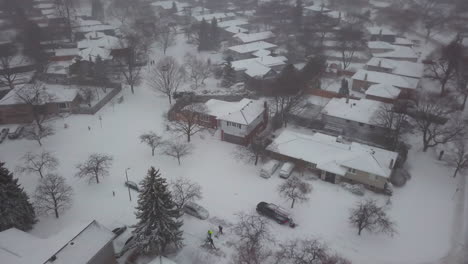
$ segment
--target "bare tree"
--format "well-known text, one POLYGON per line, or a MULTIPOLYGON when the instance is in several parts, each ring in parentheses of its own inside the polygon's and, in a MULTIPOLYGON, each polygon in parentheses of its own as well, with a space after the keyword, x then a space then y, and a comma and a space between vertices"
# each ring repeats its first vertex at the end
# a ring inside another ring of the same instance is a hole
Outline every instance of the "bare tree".
POLYGON ((415 113, 412 114, 417 130, 422 134, 423 144, 423 151, 425 152, 429 148, 455 140, 458 136, 462 135, 465 131, 466 126, 464 121, 459 114, 454 114, 453 100, 447 97, 442 98, 431 95, 426 95, 421 97, 417 104, 415 113))
POLYGON ((182 209, 187 202, 192 202, 198 200, 202 198, 202 193, 200 185, 192 181, 186 177, 179 177, 172 181, 171 180, 171 185, 173 201, 177 204, 178 209, 182 209))
POLYGON ((202 123, 203 122, 203 117, 206 116, 207 111, 206 107, 202 104, 198 103, 193 103, 188 105, 178 112, 174 121, 170 122, 169 126, 171 130, 184 135, 187 137, 187 142, 191 142, 191 137, 197 133, 205 129, 202 123))
POLYGON ((66 22, 66 27, 68 36, 71 41, 73 38, 72 33, 73 35, 72 28, 72 23, 73 25, 72 19, 76 17, 76 10, 74 4, 75 4, 73 0, 54 0, 54 4, 58 14, 60 17, 65 18, 66 22))
POLYGON ((39 184, 35 191, 35 205, 38 210, 44 213, 54 212, 56 217, 59 218, 59 212, 61 212, 70 206, 71 204, 73 192, 72 187, 68 185, 63 177, 56 174, 47 174, 44 178, 40 179, 39 184))
POLYGON ((185 74, 184 68, 172 57, 165 57, 158 62, 150 71, 148 81, 148 85, 152 88, 168 96, 169 102, 172 105, 172 97, 179 87, 179 86, 183 81, 185 74))
POLYGON ((304 202, 309 199, 308 195, 312 190, 312 186, 308 183, 303 181, 295 176, 291 176, 293 177, 288 178, 285 182, 278 186, 278 193, 286 199, 291 201, 291 208, 293 208, 296 201, 300 202, 304 202))
POLYGON ((350 264, 351 262, 334 253, 330 251, 328 247, 325 243, 313 238, 308 238, 300 240, 298 239, 287 241, 286 243, 280 244, 280 249, 274 254, 276 264, 285 263, 310 264, 350 264))
POLYGON ((99 185, 99 178, 109 175, 109 169, 112 165, 113 157, 108 155, 95 153, 91 154, 85 162, 77 165, 76 167, 78 171, 75 176, 81 178, 88 178, 89 183, 95 180, 99 185))
POLYGON ((343 70, 346 70, 351 63, 353 59, 356 52, 361 49, 364 45, 363 35, 362 31, 352 28, 354 27, 348 26, 350 27, 344 27, 337 31, 336 35, 337 41, 338 46, 337 47, 341 55, 343 70))
POLYGON ((123 38, 121 39, 119 44, 119 48, 123 50, 122 55, 117 57, 116 61, 118 65, 118 68, 124 77, 126 81, 126 83, 130 86, 132 94, 134 94, 134 86, 140 82, 141 76, 141 68, 143 64, 141 59, 147 51, 147 38, 146 38, 140 34, 141 32, 130 29, 126 29, 124 32, 123 38))
POLYGON ((25 138, 36 140, 41 147, 42 145, 42 139, 47 138, 45 137, 51 136, 55 134, 55 130, 53 128, 50 124, 47 124, 41 123, 41 126, 36 125, 32 125, 25 128, 23 134, 25 138))
POLYGON ((46 171, 54 171, 58 167, 59 163, 58 159, 51 153, 46 151, 44 151, 39 154, 35 154, 28 152, 21 158, 22 164, 16 167, 16 171, 20 173, 38 173, 41 178, 43 178, 46 171))
POLYGON ((192 153, 193 148, 191 144, 175 140, 173 140, 165 143, 165 150, 162 152, 166 155, 177 159, 180 166, 180 160, 181 158, 188 155, 192 153))
POLYGON ((409 2, 410 9, 414 10, 413 14, 419 17, 426 31, 425 38, 427 42, 431 36, 444 30, 447 24, 451 19, 450 11, 446 10, 446 6, 444 6, 444 3, 437 0, 413 0, 409 2))
POLYGON ((237 158, 236 159, 245 161, 248 163, 254 163, 255 167, 258 163, 259 159, 263 159, 267 154, 266 148, 267 144, 265 143, 265 139, 257 136, 252 139, 252 141, 247 147, 243 146, 238 146, 235 151, 233 155, 237 158))
POLYGON ((455 141, 453 153, 448 154, 448 164, 454 167, 455 169, 453 176, 454 178, 457 176, 458 172, 463 171, 468 168, 468 149, 464 140, 463 139, 459 139, 455 141))
POLYGON ((28 106, 33 117, 39 130, 42 131, 43 127, 42 123, 46 120, 48 114, 41 110, 44 105, 54 100, 54 96, 48 92, 44 84, 39 82, 25 84, 22 88, 16 90, 15 94, 16 100, 28 106))
POLYGON ((396 111, 392 105, 388 104, 382 104, 379 108, 375 115, 374 115, 372 119, 372 123, 380 127, 385 128, 388 132, 387 136, 392 139, 392 147, 395 148, 397 146, 408 120, 407 115, 404 111, 396 111))
POLYGON ((197 89, 202 85, 204 85, 204 81, 211 75, 211 71, 210 66, 207 62, 201 59, 190 53, 187 53, 184 58, 185 63, 186 67, 187 73, 192 82, 192 86, 191 84, 192 89, 197 89))
POLYGON ((139 137, 141 142, 144 143, 145 143, 151 148, 152 152, 152 156, 154 156, 155 149, 163 145, 163 141, 161 136, 157 135, 155 132, 151 131, 143 134, 139 137))
POLYGON ((80 88, 80 95, 84 102, 90 107, 91 107, 91 104, 95 97, 95 95, 92 89, 88 88, 80 88))
POLYGON ((392 236, 397 232, 395 228, 395 224, 387 215, 385 208, 378 206, 375 200, 370 199, 366 199, 366 200, 359 202, 355 208, 350 211, 349 221, 352 226, 358 229, 358 235, 361 235, 362 230, 367 230, 371 232, 376 232, 376 231, 388 234, 392 236))
POLYGON ((172 26, 168 24, 167 26, 163 26, 159 31, 159 32, 158 36, 156 40, 159 45, 163 50, 164 56, 166 53, 167 49, 171 46, 175 44, 176 30, 177 29, 172 28, 172 26))
POLYGON ((241 213, 238 215, 239 221, 234 227, 234 232, 239 236, 240 240, 235 246, 235 252, 233 255, 233 263, 238 264, 258 264, 263 263, 271 256, 271 250, 268 249, 267 244, 275 241, 271 234, 270 227, 266 218, 256 215, 241 213))
POLYGON ((0 55, 0 84, 4 84, 6 85, 11 89, 15 88, 14 87, 14 83, 16 79, 17 75, 16 70, 15 72, 12 68, 14 62, 19 64, 23 61, 23 57, 21 55, 13 54, 9 52, 1 52, 0 55), (22 58, 17 61, 14 61, 19 58, 22 58))
POLYGON ((462 48, 459 43, 454 41, 441 49, 437 54, 428 67, 429 73, 428 77, 439 82, 441 86, 441 95, 444 95, 446 91, 446 85, 451 81, 455 81, 457 74, 457 69, 459 65, 459 62, 462 57, 462 48))

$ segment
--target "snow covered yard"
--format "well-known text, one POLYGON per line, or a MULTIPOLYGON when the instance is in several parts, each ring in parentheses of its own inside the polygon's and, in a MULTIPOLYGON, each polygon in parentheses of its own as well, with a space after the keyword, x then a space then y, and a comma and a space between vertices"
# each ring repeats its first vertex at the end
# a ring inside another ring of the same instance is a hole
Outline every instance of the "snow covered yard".
MULTIPOLYGON (((256 204, 261 201, 273 202, 288 209, 289 203, 280 198, 276 189, 282 180, 276 175, 267 181, 259 176, 259 168, 234 158, 235 145, 220 141, 218 134, 201 133, 193 138, 194 154, 182 159, 182 165, 178 166, 176 160, 162 155, 151 156, 150 148, 139 142, 138 136, 151 129, 167 138, 175 136, 164 132, 163 115, 169 107, 167 98, 143 86, 137 88, 134 96, 127 89, 123 92, 124 102, 114 107, 107 105, 95 116, 77 115, 55 120, 56 135, 45 139, 43 148, 38 148, 37 142, 28 140, 6 141, 1 145, 1 158, 11 170, 19 164, 21 156, 28 151, 39 152, 43 150, 53 151, 60 161, 59 171, 74 188, 73 206, 58 219, 41 216, 31 233, 43 237, 57 233, 71 224, 95 219, 111 229, 122 223, 130 225, 135 223, 134 209, 137 196, 133 190, 131 203, 124 185, 126 168, 132 168, 128 171, 130 180, 138 182, 143 178, 151 165, 160 168, 163 176, 169 180, 183 175, 199 183, 203 189, 203 199, 199 202, 210 211, 209 215, 234 224, 238 211, 254 212, 256 204), (89 153, 108 153, 115 158, 109 175, 101 184, 91 184, 74 177, 76 164, 85 160, 89 153), (97 118, 102 115, 102 129, 97 118), (68 128, 64 130, 64 123, 69 124, 68 128), (114 190, 117 196, 111 195, 114 190)), ((420 143, 417 137, 407 162, 411 167, 412 178, 405 187, 394 192, 390 214, 397 223, 399 234, 393 237, 363 233, 361 237, 348 223, 349 210, 360 198, 337 186, 319 180, 312 181, 313 189, 309 203, 297 204, 291 212, 299 227, 293 229, 271 222, 272 231, 278 242, 299 237, 312 236, 323 239, 334 249, 357 263, 436 263, 450 248, 454 210, 454 193, 457 179, 451 178, 449 169, 436 161, 431 152, 423 154, 418 147, 420 143)), ((187 247, 182 254, 202 243, 208 228, 215 229, 217 225, 208 221, 201 221, 186 215, 184 228, 187 247)), ((39 179, 36 175, 17 175, 21 183, 31 195, 39 179)), ((367 196, 374 197, 384 204, 388 198, 367 192, 367 196)), ((228 263, 227 258, 215 262, 228 263)))

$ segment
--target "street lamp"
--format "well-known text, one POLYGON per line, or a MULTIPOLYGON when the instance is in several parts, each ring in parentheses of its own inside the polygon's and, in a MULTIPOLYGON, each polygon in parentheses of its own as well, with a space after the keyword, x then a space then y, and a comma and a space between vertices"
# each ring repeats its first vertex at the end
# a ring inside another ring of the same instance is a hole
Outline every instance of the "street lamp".
POLYGON ((126 183, 127 186, 129 197, 130 202, 132 200, 131 198, 131 194, 128 181, 128 176, 127 171, 131 169, 130 168, 126 168, 125 171, 126 181, 127 185, 126 183))

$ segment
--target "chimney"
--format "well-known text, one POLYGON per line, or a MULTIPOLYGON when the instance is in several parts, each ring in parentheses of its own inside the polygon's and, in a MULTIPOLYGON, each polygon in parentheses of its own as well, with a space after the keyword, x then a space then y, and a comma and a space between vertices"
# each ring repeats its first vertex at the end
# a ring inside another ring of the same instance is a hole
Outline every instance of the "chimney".
POLYGON ((368 77, 368 74, 366 72, 364 76, 364 81, 367 81, 368 77))
POLYGON ((394 159, 391 159, 389 166, 389 169, 392 169, 394 164, 394 159))
POLYGON ((339 11, 339 16, 338 17, 340 21, 342 16, 341 14, 341 11, 339 11))
POLYGON ((379 60, 378 65, 378 67, 381 67, 381 60, 379 60))
POLYGON ((346 98, 346 104, 350 103, 349 102, 349 95, 347 95, 346 98))
POLYGON ((381 28, 379 31, 379 35, 382 35, 383 30, 381 28))

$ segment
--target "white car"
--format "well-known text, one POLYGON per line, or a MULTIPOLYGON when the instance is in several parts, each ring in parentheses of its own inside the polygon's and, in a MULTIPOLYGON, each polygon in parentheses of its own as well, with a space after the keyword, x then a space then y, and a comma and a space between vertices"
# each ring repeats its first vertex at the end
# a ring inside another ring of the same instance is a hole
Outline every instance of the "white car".
POLYGON ((294 168, 294 164, 290 162, 285 162, 280 169, 279 176, 286 179, 290 176, 294 168))
POLYGON ((260 176, 264 178, 270 178, 275 172, 279 166, 280 165, 279 161, 275 160, 269 160, 268 162, 263 165, 260 172, 260 176))

